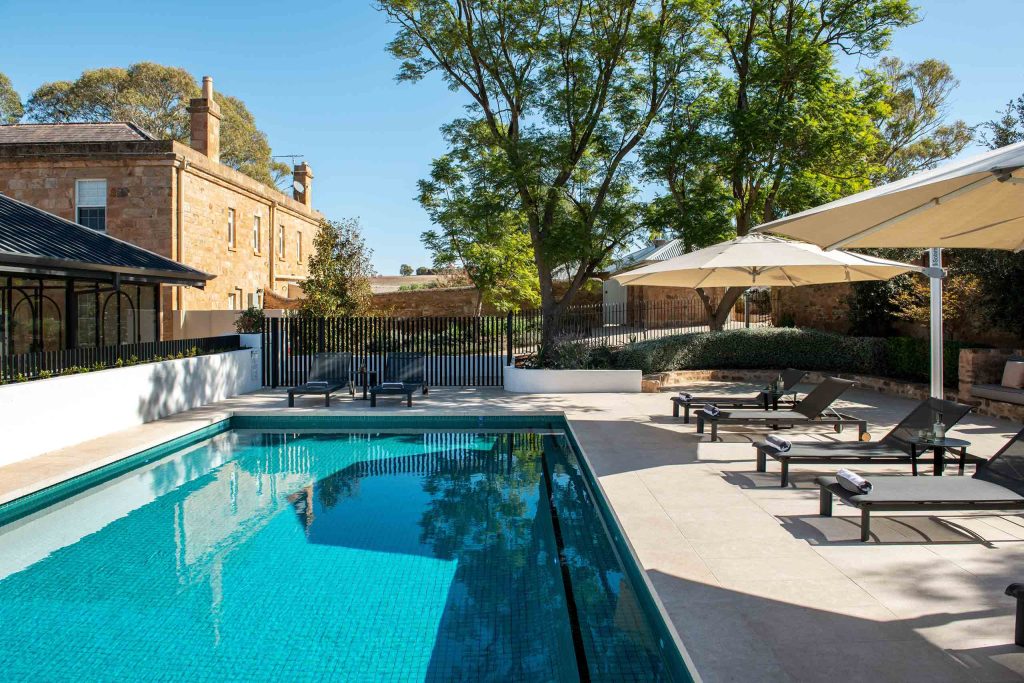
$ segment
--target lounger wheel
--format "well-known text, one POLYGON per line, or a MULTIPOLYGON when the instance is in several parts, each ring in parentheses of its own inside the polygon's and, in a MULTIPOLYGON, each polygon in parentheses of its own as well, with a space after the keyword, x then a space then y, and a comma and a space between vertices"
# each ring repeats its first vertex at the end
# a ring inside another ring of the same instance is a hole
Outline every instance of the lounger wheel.
POLYGON ((860 441, 864 442, 868 442, 872 440, 872 436, 869 432, 865 432, 860 435, 860 441))

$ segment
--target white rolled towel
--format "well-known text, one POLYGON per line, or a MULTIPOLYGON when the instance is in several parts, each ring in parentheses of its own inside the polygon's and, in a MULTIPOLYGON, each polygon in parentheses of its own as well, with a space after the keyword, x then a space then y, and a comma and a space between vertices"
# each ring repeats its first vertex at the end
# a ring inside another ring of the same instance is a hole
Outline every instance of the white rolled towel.
POLYGON ((792 446, 791 442, 774 434, 771 434, 765 437, 766 442, 774 447, 778 452, 783 453, 788 452, 792 446))
POLYGON ((872 484, 859 475, 851 471, 844 468, 839 470, 836 474, 837 482, 844 488, 854 493, 863 494, 871 493, 872 488, 872 484))
POLYGON ((678 397, 683 401, 688 403, 688 402, 692 401, 693 397, 690 393, 684 392, 679 392, 678 397))
POLYGON ((720 410, 714 403, 704 404, 703 411, 707 416, 716 417, 720 414, 720 410))

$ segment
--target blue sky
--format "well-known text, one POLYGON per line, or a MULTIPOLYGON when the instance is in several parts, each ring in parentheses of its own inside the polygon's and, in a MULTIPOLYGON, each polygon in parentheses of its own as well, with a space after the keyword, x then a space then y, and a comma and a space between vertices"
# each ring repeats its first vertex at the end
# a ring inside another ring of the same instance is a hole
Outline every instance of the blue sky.
MULTIPOLYGON (((445 151, 438 127, 462 112, 464 96, 451 92, 436 78, 413 85, 394 82, 397 64, 384 50, 393 30, 367 0, 342 0, 338 2, 208 2, 140 3, 0 0, 0 12, 5 28, 0 50, 0 70, 8 75, 23 97, 44 81, 72 79, 85 69, 147 60, 187 68, 197 77, 213 75, 217 87, 244 100, 268 135, 275 154, 303 154, 314 170, 314 205, 329 217, 360 216, 379 273, 395 274, 400 264, 427 265, 430 259, 418 237, 430 223, 414 199, 417 180, 427 174, 430 160, 445 151)), ((935 56, 948 62, 962 83, 952 100, 951 114, 973 124, 993 117, 1006 101, 1024 92, 1024 62, 1019 55, 1019 40, 1024 31, 1024 0, 924 0, 921 4, 922 22, 895 35, 890 53, 911 61, 935 56)), ((844 69, 869 65, 845 59, 844 69)))

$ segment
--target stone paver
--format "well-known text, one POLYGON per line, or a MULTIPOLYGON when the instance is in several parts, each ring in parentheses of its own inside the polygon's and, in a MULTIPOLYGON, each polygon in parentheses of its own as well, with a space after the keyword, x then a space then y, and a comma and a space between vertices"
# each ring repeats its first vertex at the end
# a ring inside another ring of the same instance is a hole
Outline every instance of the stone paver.
MULTIPOLYGON (((564 412, 671 620, 705 681, 1006 681, 1024 679, 1024 649, 1012 645, 1014 602, 1001 594, 1007 584, 1024 579, 1024 515, 994 513, 880 514, 873 522, 874 540, 860 544, 856 511, 837 504, 835 518, 819 518, 814 477, 834 467, 793 467, 791 487, 779 488, 777 466, 770 462, 768 474, 755 473, 752 441, 759 432, 725 430, 721 443, 709 443, 671 416, 667 394, 520 396, 499 391, 439 388, 409 409, 385 402, 374 414, 480 414, 564 412)), ((282 411, 284 396, 270 391, 237 398, 0 469, 0 503, 241 411, 282 411)), ((853 391, 842 408, 868 418, 875 439, 883 435, 914 403, 865 391, 853 391)), ((969 415, 954 434, 970 440, 977 455, 991 455, 1019 427, 1009 422, 969 415)), ((339 399, 329 413, 369 412, 368 402, 339 399)), ((813 434, 790 434, 796 440, 852 439, 855 434, 820 431, 813 434)), ((908 473, 899 466, 860 466, 863 473, 908 473)), ((293 410, 297 413, 322 413, 319 402, 309 399, 293 410)), ((725 387, 708 383, 700 389, 714 391, 725 387)))

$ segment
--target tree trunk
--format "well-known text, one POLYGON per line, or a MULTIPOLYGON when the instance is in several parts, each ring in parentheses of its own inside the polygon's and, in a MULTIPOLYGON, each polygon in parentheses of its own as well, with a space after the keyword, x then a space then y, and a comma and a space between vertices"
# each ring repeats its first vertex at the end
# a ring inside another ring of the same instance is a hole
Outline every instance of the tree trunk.
POLYGON ((728 319, 733 307, 743 293, 748 288, 742 287, 731 287, 726 290, 717 306, 712 305, 710 298, 703 289, 696 289, 697 293, 704 305, 709 317, 708 322, 710 331, 721 331, 728 319))

